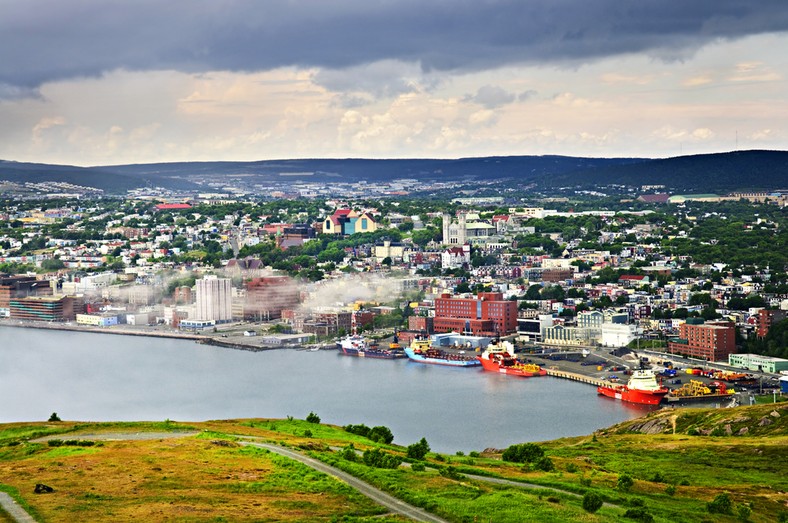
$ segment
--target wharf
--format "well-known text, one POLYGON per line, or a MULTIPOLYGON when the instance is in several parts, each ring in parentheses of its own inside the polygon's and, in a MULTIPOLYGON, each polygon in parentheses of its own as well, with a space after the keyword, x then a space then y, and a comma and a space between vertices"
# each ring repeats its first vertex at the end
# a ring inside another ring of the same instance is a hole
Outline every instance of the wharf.
POLYGON ((614 385, 613 383, 606 380, 601 379, 581 374, 555 369, 547 368, 546 371, 548 376, 550 376, 573 380, 593 385, 598 387, 601 386, 609 387, 614 385))

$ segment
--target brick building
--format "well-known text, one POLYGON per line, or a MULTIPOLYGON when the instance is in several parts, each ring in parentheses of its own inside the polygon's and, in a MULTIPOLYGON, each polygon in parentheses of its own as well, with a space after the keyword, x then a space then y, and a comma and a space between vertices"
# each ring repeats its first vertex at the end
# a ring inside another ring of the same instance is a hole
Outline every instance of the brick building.
POLYGON ((673 354, 680 354, 695 358, 705 359, 711 361, 728 361, 728 355, 736 353, 735 336, 735 324, 725 321, 717 321, 704 323, 702 319, 691 318, 679 327, 679 338, 675 338, 668 341, 668 351, 673 354))
POLYGON ((757 332, 756 330, 757 337, 762 338, 766 336, 772 325, 781 321, 788 317, 788 311, 782 310, 774 310, 762 309, 758 311, 757 322, 757 332))
POLYGON ((254 278, 246 282, 246 298, 243 315, 245 319, 258 321, 282 318, 282 309, 291 309, 299 304, 299 290, 291 278, 284 276, 268 276, 270 277, 254 278))
POLYGON ((469 332, 475 335, 507 335, 515 333, 517 329, 517 302, 509 300, 504 300, 502 293, 482 292, 474 298, 454 298, 447 294, 435 300, 435 316, 433 321, 435 332, 469 332))

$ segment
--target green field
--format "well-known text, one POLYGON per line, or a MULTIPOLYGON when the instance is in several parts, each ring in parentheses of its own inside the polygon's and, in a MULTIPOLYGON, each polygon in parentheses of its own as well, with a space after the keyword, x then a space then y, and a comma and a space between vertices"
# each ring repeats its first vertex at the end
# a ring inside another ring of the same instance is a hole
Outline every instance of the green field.
POLYGON ((298 420, 232 420, 195 423, 24 423, 0 425, 0 490, 8 493, 39 521, 299 521, 406 522, 405 517, 394 515, 339 480, 264 449, 239 445, 240 440, 272 443, 300 451, 343 470, 403 500, 453 522, 647 521, 664 522, 788 521, 788 420, 788 404, 716 409, 687 409, 665 410, 582 437, 538 443, 546 459, 528 464, 503 461, 500 452, 452 455, 428 453, 423 461, 407 457, 406 447, 376 443, 337 427, 298 420), (361 452, 378 448, 404 462, 398 468, 378 468, 365 463, 361 452), (606 502, 596 513, 584 510, 584 497, 592 498, 591 492, 606 502), (33 494, 38 482, 54 488, 53 493, 33 494), (137 433, 152 433, 154 439, 140 439, 137 433), (727 503, 708 504, 721 495, 727 503), (506 480, 510 483, 492 483, 489 479, 506 480))

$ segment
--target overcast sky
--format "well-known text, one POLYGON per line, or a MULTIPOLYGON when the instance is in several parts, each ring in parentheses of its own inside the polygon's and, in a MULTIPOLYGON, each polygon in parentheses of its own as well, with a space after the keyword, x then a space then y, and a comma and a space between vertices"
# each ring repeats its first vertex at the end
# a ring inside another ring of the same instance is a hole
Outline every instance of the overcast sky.
POLYGON ((496 155, 551 154, 603 157, 662 157, 740 149, 788 149, 788 3, 784 0, 195 0, 0 0, 0 159, 82 165, 97 165, 167 161, 342 157, 392 158, 415 157, 446 158, 496 155))

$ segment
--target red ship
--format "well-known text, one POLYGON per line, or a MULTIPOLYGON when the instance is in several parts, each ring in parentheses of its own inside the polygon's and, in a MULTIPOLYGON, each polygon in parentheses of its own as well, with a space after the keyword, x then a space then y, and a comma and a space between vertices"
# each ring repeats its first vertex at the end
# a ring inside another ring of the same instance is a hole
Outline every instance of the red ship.
POLYGON ((514 351, 509 352, 510 343, 506 342, 497 342, 489 345, 483 353, 476 358, 481 362, 483 370, 524 377, 543 376, 548 373, 538 365, 521 363, 513 354, 514 351))
POLYGON ((612 384, 598 387, 598 393, 613 398, 632 403, 651 405, 656 405, 660 403, 664 397, 668 394, 669 390, 657 382, 654 372, 650 370, 635 370, 626 385, 618 385, 612 384))

